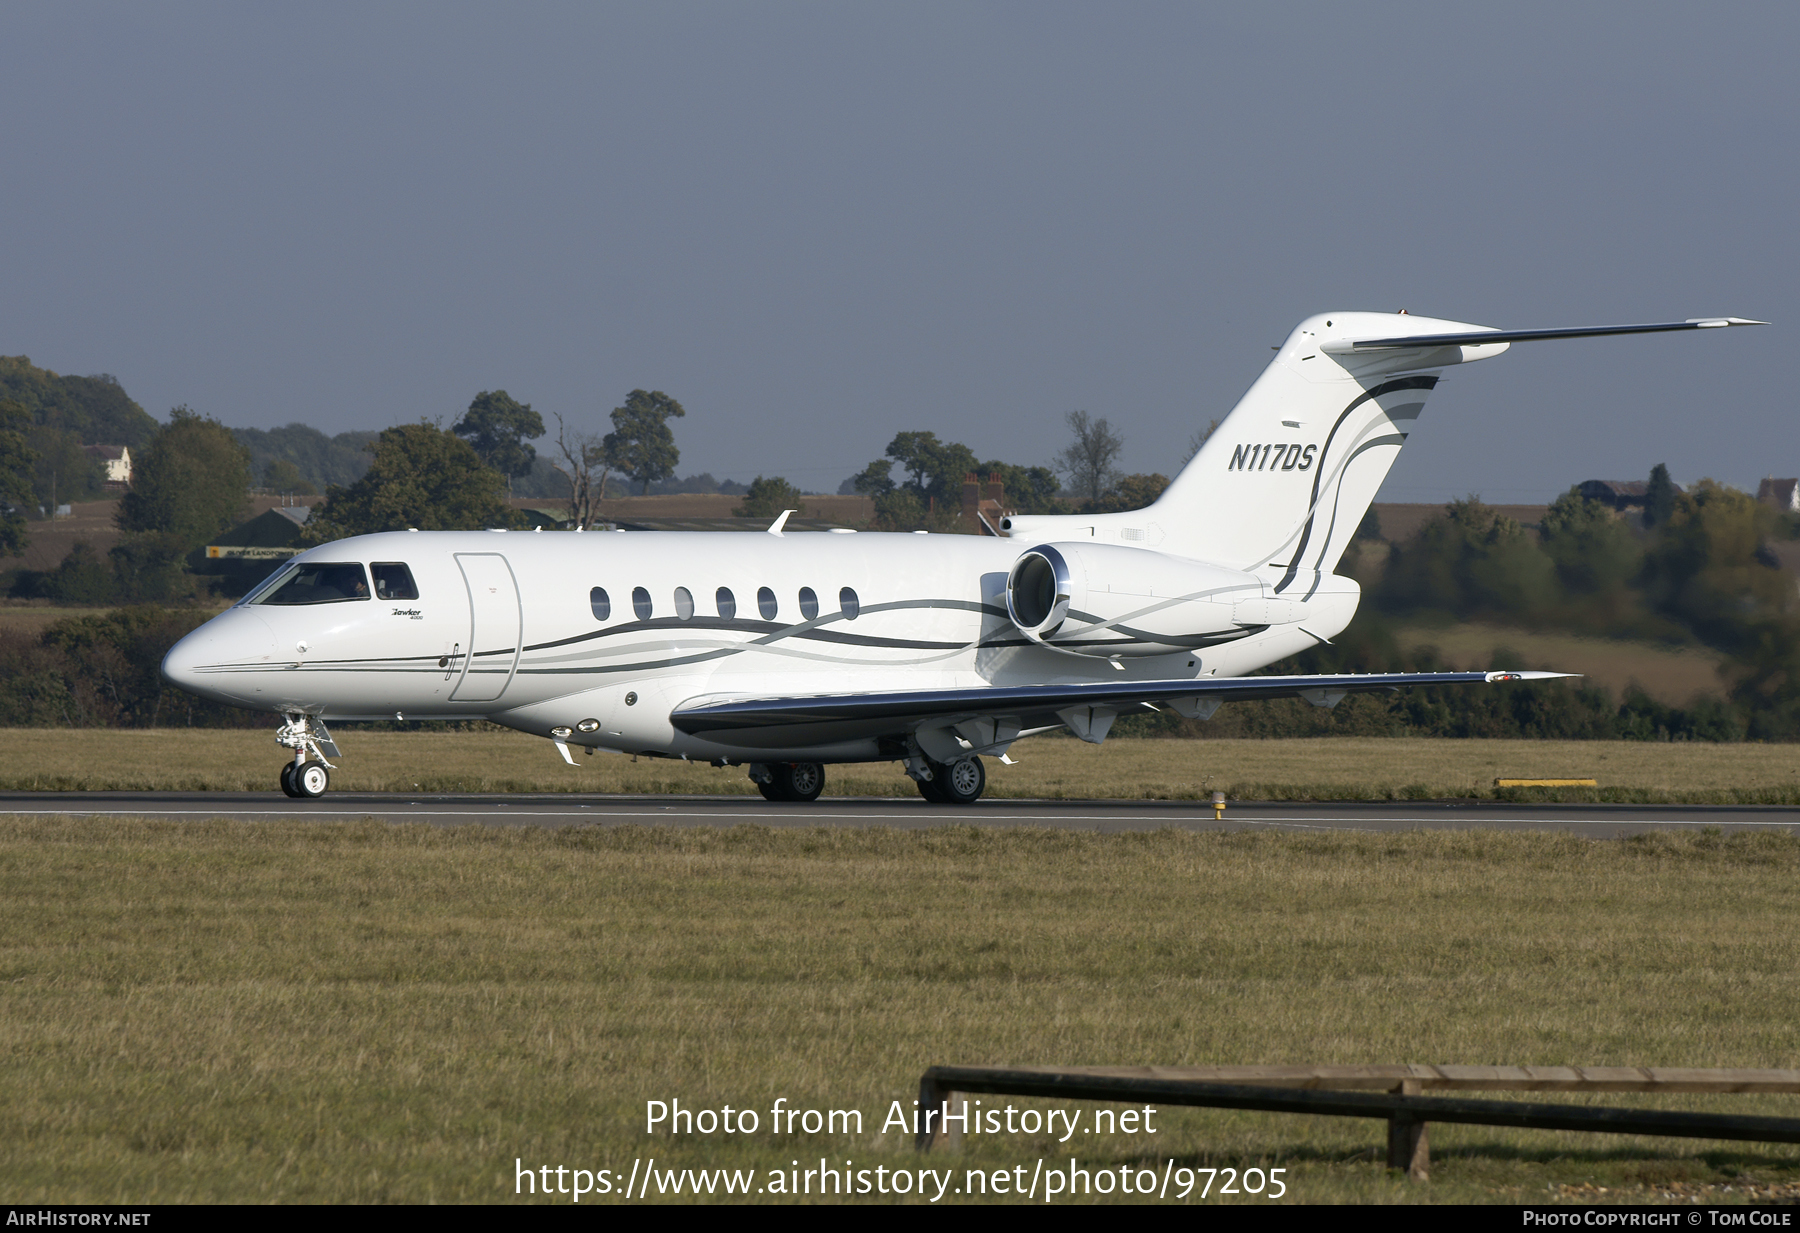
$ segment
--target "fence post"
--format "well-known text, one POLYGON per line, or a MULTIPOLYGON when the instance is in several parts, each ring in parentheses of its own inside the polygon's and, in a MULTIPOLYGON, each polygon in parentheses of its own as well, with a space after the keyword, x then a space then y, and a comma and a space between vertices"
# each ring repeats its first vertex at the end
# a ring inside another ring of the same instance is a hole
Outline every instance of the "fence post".
MULTIPOLYGON (((1404 1170, 1409 1181, 1420 1182, 1428 1180, 1430 1167, 1427 1123, 1408 1113, 1396 1113, 1388 1118, 1388 1168, 1404 1170)), ((1422 1085, 1418 1079, 1404 1079, 1393 1090, 1397 1095, 1416 1096, 1422 1093, 1422 1085)))
POLYGON ((938 1106, 942 1098, 942 1094, 932 1073, 929 1069, 920 1079, 916 1119, 915 1148, 920 1151, 930 1151, 937 1137, 937 1129, 935 1121, 926 1117, 926 1111, 938 1106))

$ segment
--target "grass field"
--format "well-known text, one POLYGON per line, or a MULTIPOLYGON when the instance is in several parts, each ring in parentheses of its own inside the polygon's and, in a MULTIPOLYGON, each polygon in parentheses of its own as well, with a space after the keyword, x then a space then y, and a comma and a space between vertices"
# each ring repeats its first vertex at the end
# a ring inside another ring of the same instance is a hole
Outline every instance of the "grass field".
MULTIPOLYGON (((1294 740, 1115 740, 1098 747, 1053 736, 1015 745, 1015 767, 986 758, 989 796, 1022 798, 1206 799, 1217 789, 1234 799, 1390 799, 1483 798, 1800 804, 1800 745, 1333 738, 1294 740), (1597 777, 1596 790, 1501 790, 1492 783, 1502 777, 1597 777)), ((611 754, 581 757, 569 768, 546 740, 503 729, 472 731, 362 731, 346 725, 337 734, 344 755, 332 780, 335 790, 681 793, 748 793, 754 790, 744 770, 611 754)), ((268 731, 201 729, 0 729, 0 790, 253 790, 274 792, 282 755, 268 731)), ((894 763, 829 767, 828 795, 911 796, 916 791, 894 763)))
MULTIPOLYGON (((1403 835, 1087 834, 1015 830, 523 829, 0 818, 0 1170, 12 1203, 512 1200, 516 1163, 620 1170, 654 1156, 659 1167, 788 1168, 791 1161, 992 1169, 1046 1165, 1283 1167, 1293 1201, 1732 1198, 1800 1182, 1800 1148, 1433 1126, 1433 1181, 1413 1187, 1385 1173, 1380 1122, 1160 1109, 1156 1135, 1000 1135, 921 1161, 883 1118, 929 1064, 1429 1062, 1798 1067, 1800 839, 1776 834, 1651 836, 1607 843, 1544 835, 1424 832, 1403 835), (678 1099, 687 1107, 764 1110, 758 1135, 645 1134, 646 1101, 678 1099), (803 1108, 862 1111, 861 1132, 768 1134, 767 1111, 778 1097, 803 1108)), ((1662 1097, 1663 1106, 1794 1115, 1794 1097, 1662 1097)))

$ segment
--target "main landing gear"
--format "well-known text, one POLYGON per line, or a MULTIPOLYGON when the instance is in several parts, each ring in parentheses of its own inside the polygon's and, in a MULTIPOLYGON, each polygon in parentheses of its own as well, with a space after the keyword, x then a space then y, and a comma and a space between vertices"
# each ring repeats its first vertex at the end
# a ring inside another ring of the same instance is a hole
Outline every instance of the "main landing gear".
POLYGON ((980 798, 985 788, 985 771, 979 757, 971 756, 946 764, 927 759, 925 764, 931 772, 930 778, 915 778, 920 795, 932 803, 955 805, 971 805, 980 798))
POLYGON ((333 740, 321 721, 302 714, 290 714, 275 736, 278 745, 295 750, 293 760, 285 764, 280 774, 280 786, 287 797, 299 799, 315 799, 323 796, 329 787, 330 771, 335 768, 325 760, 327 754, 340 756, 333 740))
POLYGON ((823 765, 818 763, 790 763, 752 764, 750 774, 762 796, 769 801, 806 803, 816 800, 822 792, 825 776, 823 765))
MULTIPOLYGON (((920 756, 907 759, 907 772, 914 778, 922 797, 934 804, 969 805, 979 800, 985 789, 985 770, 979 757, 967 756, 946 764, 920 756)), ((772 802, 811 802, 820 797, 824 784, 824 766, 818 763, 754 763, 747 769, 762 796, 772 802)))

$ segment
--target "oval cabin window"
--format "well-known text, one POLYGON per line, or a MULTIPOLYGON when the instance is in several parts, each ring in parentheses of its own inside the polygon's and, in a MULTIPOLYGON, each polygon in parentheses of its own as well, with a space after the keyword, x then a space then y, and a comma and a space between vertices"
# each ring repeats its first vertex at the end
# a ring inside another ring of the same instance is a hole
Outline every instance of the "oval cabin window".
POLYGON ((719 587, 715 597, 717 613, 720 618, 730 619, 735 617, 736 608, 735 597, 732 591, 726 587, 719 587))
POLYGON ((673 597, 676 616, 681 620, 686 621, 693 617, 695 609, 694 599, 690 591, 684 587, 677 587, 673 597))
POLYGON ((810 587, 802 587, 799 592, 799 604, 803 619, 808 621, 816 619, 819 609, 818 599, 815 592, 810 587))
POLYGON ((653 609, 650 593, 641 586, 633 589, 632 598, 634 610, 638 619, 646 621, 651 618, 653 609))
POLYGON ((759 589, 757 593, 758 607, 762 617, 766 620, 775 620, 778 609, 777 602, 774 592, 766 586, 759 589))
POLYGON ((859 599, 856 592, 851 587, 845 587, 840 590, 840 607, 843 614, 848 620, 854 620, 858 617, 860 610, 859 599))
POLYGON ((610 618, 610 600, 605 588, 595 587, 590 590, 590 605, 593 616, 598 621, 604 622, 610 618))

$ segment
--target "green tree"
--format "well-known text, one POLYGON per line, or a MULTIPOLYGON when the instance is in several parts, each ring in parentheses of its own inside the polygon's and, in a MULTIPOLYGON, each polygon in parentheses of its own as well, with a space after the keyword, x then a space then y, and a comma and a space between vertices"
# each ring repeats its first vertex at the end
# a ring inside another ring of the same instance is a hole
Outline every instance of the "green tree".
POLYGON ((1728 652, 1742 651, 1760 637, 1759 624, 1783 616, 1794 608, 1795 592, 1792 581, 1769 560, 1762 548, 1775 520, 1775 512, 1748 494, 1705 479, 1686 494, 1677 494, 1669 519, 1658 526, 1645 555, 1642 581, 1649 603, 1710 644, 1728 652))
POLYGON ((1588 625, 1616 633, 1631 621, 1638 600, 1632 584, 1643 566, 1643 548, 1625 521, 1603 502, 1584 499, 1577 488, 1570 488, 1547 509, 1539 533, 1545 551, 1553 561, 1565 601, 1573 613, 1584 613, 1588 625))
POLYGON ((27 446, 26 434, 30 424, 29 411, 16 400, 0 398, 0 556, 14 556, 23 552, 29 541, 22 509, 33 501, 32 476, 37 454, 27 446))
POLYGON ((1674 512, 1678 493, 1665 464, 1659 463, 1653 467, 1648 480, 1643 523, 1646 528, 1665 524, 1674 512))
POLYGON ((25 356, 0 357, 0 398, 13 398, 25 406, 35 425, 71 434, 77 444, 112 444, 130 447, 134 455, 159 431, 158 422, 128 397, 116 378, 105 374, 84 377, 66 376, 35 367, 25 356))
POLYGON ((263 486, 276 492, 309 495, 316 495, 316 488, 306 480, 295 463, 284 459, 270 459, 263 469, 263 486))
POLYGON ((291 423, 283 427, 267 430, 240 427, 232 429, 233 435, 250 450, 256 474, 263 474, 271 461, 285 461, 293 464, 301 476, 317 490, 332 484, 348 485, 360 478, 369 464, 369 448, 379 436, 377 431, 352 430, 329 437, 315 428, 299 423, 291 423))
POLYGON ((886 456, 870 462, 864 470, 853 477, 851 483, 857 493, 875 498, 883 496, 894 491, 896 486, 892 478, 893 461, 886 456))
POLYGON ((1543 619, 1555 607, 1558 595, 1555 565, 1534 536, 1517 523, 1472 497, 1447 504, 1444 516, 1427 523, 1412 540, 1394 549, 1377 594, 1381 606, 1391 612, 1446 611, 1464 617, 1509 617, 1530 621, 1543 619))
POLYGON ((640 485, 646 495, 651 484, 674 476, 680 455, 667 420, 686 416, 680 403, 661 392, 637 389, 628 395, 624 405, 610 412, 614 429, 603 438, 602 449, 606 463, 640 485))
POLYGON ((524 525, 503 500, 503 476, 484 465, 472 447, 461 438, 430 423, 422 422, 385 429, 372 447, 372 462, 362 478, 347 488, 333 485, 307 522, 301 542, 315 544, 353 535, 416 528, 420 530, 467 530, 524 525))
POLYGON ((104 463, 84 449, 76 433, 50 425, 34 425, 26 433, 26 447, 36 455, 32 478, 32 486, 35 503, 43 506, 92 500, 101 493, 104 480, 104 463))
POLYGON ((909 477, 904 486, 927 504, 960 506, 963 480, 967 474, 977 471, 979 464, 975 454, 967 446, 953 442, 940 442, 934 432, 899 432, 886 448, 885 455, 903 468, 909 477))
POLYGON ((1107 418, 1092 419, 1086 411, 1074 411, 1064 417, 1074 439, 1057 457, 1057 466, 1067 479, 1070 489, 1086 495, 1089 500, 1099 501, 1116 478, 1115 462, 1123 446, 1123 438, 1111 428, 1107 418))
POLYGON ((507 477, 509 494, 513 478, 527 475, 532 471, 536 456, 535 448, 524 442, 543 436, 547 430, 540 416, 527 404, 519 403, 503 390, 478 393, 461 420, 451 430, 468 442, 485 464, 507 477))
POLYGON ((784 510, 792 510, 803 514, 802 492, 783 477, 763 477, 759 475, 752 482, 740 506, 734 509, 734 516, 750 518, 774 518, 784 510))
POLYGON ((1142 473, 1117 477, 1100 499, 1083 503, 1081 512, 1090 514, 1120 512, 1142 509, 1154 502, 1170 484, 1169 478, 1159 473, 1151 474, 1142 473))
POLYGON ((903 532, 946 529, 942 514, 933 510, 908 486, 899 486, 874 498, 874 513, 871 528, 878 531, 903 532))
POLYGON ((121 501, 115 521, 126 533, 154 533, 172 536, 185 552, 203 545, 242 518, 250 483, 250 455, 229 430, 182 405, 171 412, 171 419, 134 460, 132 488, 121 501))
POLYGON ((125 536, 109 550, 114 602, 140 603, 189 598, 195 594, 199 581, 187 570, 186 561, 190 548, 179 535, 171 532, 144 532, 125 536))

